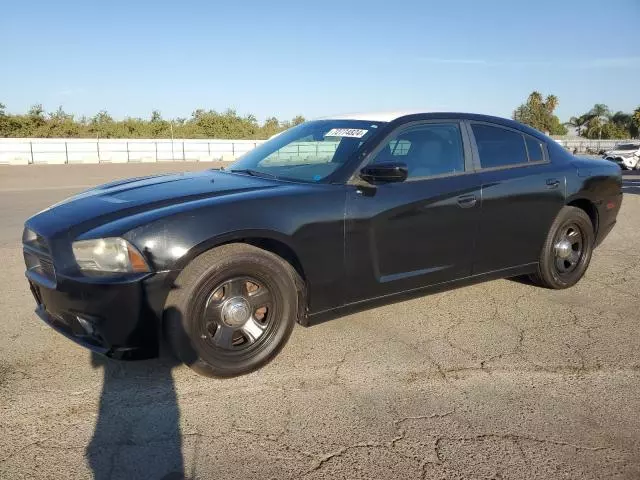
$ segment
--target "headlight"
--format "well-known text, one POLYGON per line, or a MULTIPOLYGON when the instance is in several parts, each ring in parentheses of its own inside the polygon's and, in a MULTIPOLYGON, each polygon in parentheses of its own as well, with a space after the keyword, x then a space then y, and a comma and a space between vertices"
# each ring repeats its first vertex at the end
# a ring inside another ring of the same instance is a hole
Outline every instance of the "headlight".
POLYGON ((22 241, 24 243, 31 243, 37 240, 37 234, 33 231, 28 228, 25 228, 23 232, 22 241))
POLYGON ((125 240, 121 238, 102 238, 104 239, 85 240, 73 242, 72 247, 74 256, 81 271, 120 273, 149 272, 150 269, 146 261, 140 252, 125 240))

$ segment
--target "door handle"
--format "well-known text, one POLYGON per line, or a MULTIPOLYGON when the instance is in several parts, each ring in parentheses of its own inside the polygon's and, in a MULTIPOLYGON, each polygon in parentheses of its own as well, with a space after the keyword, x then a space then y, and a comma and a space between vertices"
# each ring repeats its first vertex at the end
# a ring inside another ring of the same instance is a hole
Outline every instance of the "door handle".
POLYGON ((560 182, 558 179, 547 179, 546 182, 547 188, 552 189, 556 188, 559 186, 560 182))
POLYGON ((465 196, 458 197, 457 201, 458 205, 462 208, 470 208, 475 206, 477 202, 477 199, 475 195, 463 195, 465 196))

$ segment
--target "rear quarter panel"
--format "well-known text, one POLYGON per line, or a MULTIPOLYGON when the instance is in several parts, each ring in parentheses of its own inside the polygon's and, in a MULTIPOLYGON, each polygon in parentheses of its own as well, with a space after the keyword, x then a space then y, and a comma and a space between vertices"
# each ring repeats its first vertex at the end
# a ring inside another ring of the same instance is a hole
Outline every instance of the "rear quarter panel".
POLYGON ((615 224, 622 201, 622 177, 620 168, 614 163, 606 160, 580 158, 576 157, 570 162, 573 168, 572 174, 567 176, 567 203, 582 199, 589 200, 597 209, 596 244, 600 244, 615 224))

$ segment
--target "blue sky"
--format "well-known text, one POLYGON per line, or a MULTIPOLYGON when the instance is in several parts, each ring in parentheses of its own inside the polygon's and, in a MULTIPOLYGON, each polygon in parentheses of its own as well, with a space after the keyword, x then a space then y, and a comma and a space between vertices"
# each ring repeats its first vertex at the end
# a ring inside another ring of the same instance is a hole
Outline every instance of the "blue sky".
POLYGON ((48 112, 60 106, 71 113, 91 115, 104 108, 115 117, 146 116, 155 108, 166 117, 188 116, 196 108, 217 109, 235 108, 240 114, 253 113, 261 120, 272 115, 283 119, 302 114, 309 118, 336 113, 377 110, 415 109, 477 112, 507 116, 534 89, 559 96, 558 116, 563 120, 598 103, 607 103, 612 110, 630 111, 640 105, 640 0, 572 0, 504 1, 440 0, 244 1, 72 1, 5 1, 0 12, 0 100, 12 112, 25 111, 32 103, 43 103, 48 112))

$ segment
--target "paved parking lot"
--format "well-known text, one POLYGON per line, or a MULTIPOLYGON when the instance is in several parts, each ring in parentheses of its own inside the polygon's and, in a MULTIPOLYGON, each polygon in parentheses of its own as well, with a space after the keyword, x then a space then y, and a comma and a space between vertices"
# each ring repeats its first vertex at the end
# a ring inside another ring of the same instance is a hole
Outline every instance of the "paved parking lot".
POLYGON ((160 360, 121 364, 94 357, 42 324, 33 313, 35 305, 25 282, 19 238, 25 217, 85 187, 116 178, 168 170, 204 168, 198 164, 0 167, 0 256, 2 263, 0 306, 0 478, 147 478, 151 479, 388 478, 522 478, 640 479, 640 175, 626 175, 624 202, 616 229, 596 252, 585 280, 567 291, 549 291, 511 280, 495 281, 370 310, 310 328, 297 327, 281 355, 264 369, 237 379, 215 380, 199 377, 166 356, 160 360))

